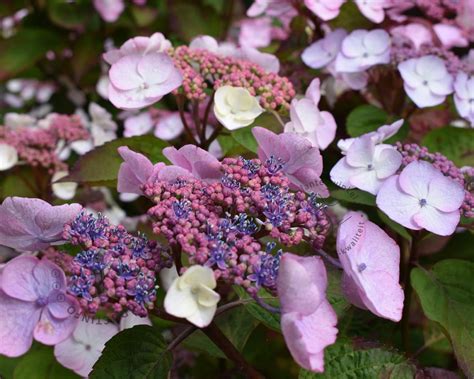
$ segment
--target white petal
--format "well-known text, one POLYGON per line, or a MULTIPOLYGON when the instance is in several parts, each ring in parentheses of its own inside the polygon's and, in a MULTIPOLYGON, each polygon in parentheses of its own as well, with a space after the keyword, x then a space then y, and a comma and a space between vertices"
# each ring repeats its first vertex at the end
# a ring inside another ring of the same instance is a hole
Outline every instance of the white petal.
POLYGON ((196 312, 191 316, 186 318, 188 321, 197 326, 201 328, 203 328, 209 325, 212 321, 214 317, 217 307, 218 306, 205 307, 199 306, 198 311, 196 312))
POLYGON ((179 317, 185 318, 190 316, 198 311, 198 305, 195 297, 191 291, 190 287, 182 289, 178 289, 178 282, 180 278, 174 280, 165 297, 164 305, 166 312, 174 316, 179 317))

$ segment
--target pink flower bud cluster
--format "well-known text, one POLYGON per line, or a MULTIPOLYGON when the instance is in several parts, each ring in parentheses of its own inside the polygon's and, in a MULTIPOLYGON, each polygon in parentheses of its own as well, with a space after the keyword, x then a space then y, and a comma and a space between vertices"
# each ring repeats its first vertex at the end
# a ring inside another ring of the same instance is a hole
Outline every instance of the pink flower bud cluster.
POLYGON ((425 15, 437 21, 448 21, 461 10, 461 1, 445 0, 415 0, 413 5, 417 7, 422 10, 425 15))
POLYGON ((139 316, 147 316, 147 309, 153 308, 156 297, 156 274, 164 267, 170 267, 171 263, 165 250, 155 241, 149 241, 143 236, 134 236, 128 233, 123 226, 113 226, 103 215, 95 217, 82 211, 75 220, 64 226, 63 238, 74 245, 79 245, 84 249, 74 257, 69 269, 69 292, 78 298, 81 307, 86 314, 94 314, 100 309, 104 310, 112 316, 120 314, 128 310, 139 316))
POLYGON ((273 290, 278 269, 280 251, 275 255, 271 252, 276 246, 275 242, 283 246, 294 246, 305 240, 317 248, 322 247, 330 225, 327 216, 314 200, 314 196, 309 196, 300 191, 291 193, 289 180, 281 171, 282 165, 272 157, 263 163, 258 159, 247 160, 243 158, 225 158, 222 162, 223 175, 220 181, 210 182, 194 178, 180 179, 171 182, 159 180, 144 185, 143 192, 157 204, 148 211, 153 220, 153 232, 167 240, 173 252, 182 252, 188 256, 191 264, 207 265, 213 269, 216 277, 233 284, 241 285, 251 293, 255 293, 260 286, 273 290), (268 243, 262 248, 262 238, 274 241, 268 243))
POLYGON ((82 123, 80 117, 76 115, 69 116, 65 115, 54 114, 49 116, 47 120, 48 126, 44 128, 42 127, 26 127, 15 129, 11 129, 4 126, 0 126, 0 143, 5 143, 14 147, 17 151, 20 159, 26 162, 33 167, 40 166, 49 169, 52 173, 61 169, 65 169, 66 165, 58 158, 58 147, 60 143, 67 144, 78 140, 89 139, 89 133, 82 123))
POLYGON ((464 169, 459 169, 453 162, 443 155, 438 152, 434 153, 430 153, 426 147, 423 147, 416 144, 402 144, 399 142, 396 143, 397 150, 402 154, 403 159, 401 169, 402 169, 411 162, 422 160, 430 163, 444 175, 451 178, 461 184, 465 190, 465 196, 463 204, 461 208, 461 212, 463 216, 470 218, 474 218, 474 192, 472 187, 474 182, 474 169, 470 168, 464 169))
POLYGON ((290 81, 286 78, 266 71, 257 64, 232 57, 226 57, 218 55, 203 49, 192 49, 186 46, 181 46, 169 52, 175 63, 180 70, 183 76, 182 88, 187 98, 201 101, 205 99, 210 88, 216 89, 222 86, 227 85, 247 88, 252 95, 260 97, 260 103, 265 109, 274 110, 289 109, 289 103, 296 93, 290 81))

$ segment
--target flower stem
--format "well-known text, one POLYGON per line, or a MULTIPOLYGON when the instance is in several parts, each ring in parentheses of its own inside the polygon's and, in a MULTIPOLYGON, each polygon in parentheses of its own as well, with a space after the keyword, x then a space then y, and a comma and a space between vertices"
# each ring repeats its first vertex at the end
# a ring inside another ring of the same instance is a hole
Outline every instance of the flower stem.
POLYGON ((404 285, 404 305, 401 323, 402 333, 402 342, 404 350, 408 355, 410 352, 410 312, 413 289, 411 284, 410 275, 411 267, 417 258, 418 234, 414 234, 411 243, 403 238, 402 245, 402 281, 404 285))
POLYGON ((265 377, 261 374, 246 361, 242 355, 225 335, 214 322, 207 327, 201 330, 219 347, 229 360, 233 361, 238 369, 245 374, 246 378, 255 379, 262 379, 265 377))
POLYGON ((186 135, 189 141, 193 144, 197 144, 197 142, 194 137, 192 131, 187 123, 184 111, 184 99, 185 99, 184 95, 177 95, 176 97, 176 101, 178 106, 180 117, 184 127, 186 135))

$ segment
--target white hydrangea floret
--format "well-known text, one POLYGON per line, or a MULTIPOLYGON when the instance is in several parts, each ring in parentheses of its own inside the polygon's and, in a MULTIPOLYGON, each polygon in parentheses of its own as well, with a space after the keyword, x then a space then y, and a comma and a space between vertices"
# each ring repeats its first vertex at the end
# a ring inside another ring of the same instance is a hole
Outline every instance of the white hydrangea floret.
POLYGON ((183 275, 174 279, 166 294, 164 305, 166 312, 174 316, 187 319, 191 323, 202 328, 208 326, 211 322, 215 314, 220 297, 218 293, 214 291, 217 286, 213 271, 208 267, 197 265, 193 265, 183 275))
POLYGON ((1 143, 0 144, 0 171, 4 171, 9 169, 16 165, 18 161, 18 154, 16 149, 12 146, 7 144, 1 143))
POLYGON ((238 129, 252 124, 254 121, 263 111, 257 98, 251 95, 247 89, 241 87, 223 86, 216 91, 214 101, 214 112, 216 117, 223 126, 230 130, 238 129))

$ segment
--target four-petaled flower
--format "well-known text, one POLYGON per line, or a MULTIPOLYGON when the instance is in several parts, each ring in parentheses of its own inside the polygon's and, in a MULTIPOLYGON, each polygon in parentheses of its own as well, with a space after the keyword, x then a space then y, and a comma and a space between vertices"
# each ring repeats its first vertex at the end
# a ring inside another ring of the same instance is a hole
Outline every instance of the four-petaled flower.
POLYGON ((190 322, 195 325, 202 328, 208 326, 212 320, 216 311, 220 296, 214 289, 217 285, 212 268, 203 266, 195 265, 188 268, 182 276, 175 279, 168 290, 164 301, 164 305, 166 312, 177 317, 185 318, 190 322))
POLYGON ((398 69, 403 79, 405 91, 417 106, 421 108, 433 106, 441 104, 446 98, 446 96, 453 92, 453 79, 447 70, 444 61, 439 57, 432 55, 428 55, 420 58, 414 58, 406 60, 398 65, 398 69))
POLYGON ((337 72, 358 72, 363 71, 374 65, 381 64, 386 64, 390 62, 390 50, 391 42, 390 37, 387 32, 381 29, 370 30, 372 31, 362 30, 356 30, 347 36, 342 43, 341 49, 336 59, 335 66, 337 72))
POLYGON ((459 209, 464 201, 464 190, 460 184, 445 176, 430 163, 422 161, 414 161, 405 167, 400 175, 393 176, 386 181, 379 190, 376 201, 379 208, 393 220, 408 228, 415 230, 425 229, 433 233, 444 236, 450 235, 455 231, 460 219, 459 209))
POLYGON ((393 146, 384 144, 376 145, 374 141, 370 135, 365 135, 355 140, 347 151, 347 155, 337 162, 330 172, 331 180, 338 185, 346 189, 357 188, 371 193, 375 195, 379 190, 383 182, 396 173, 402 162, 402 156, 393 146))

